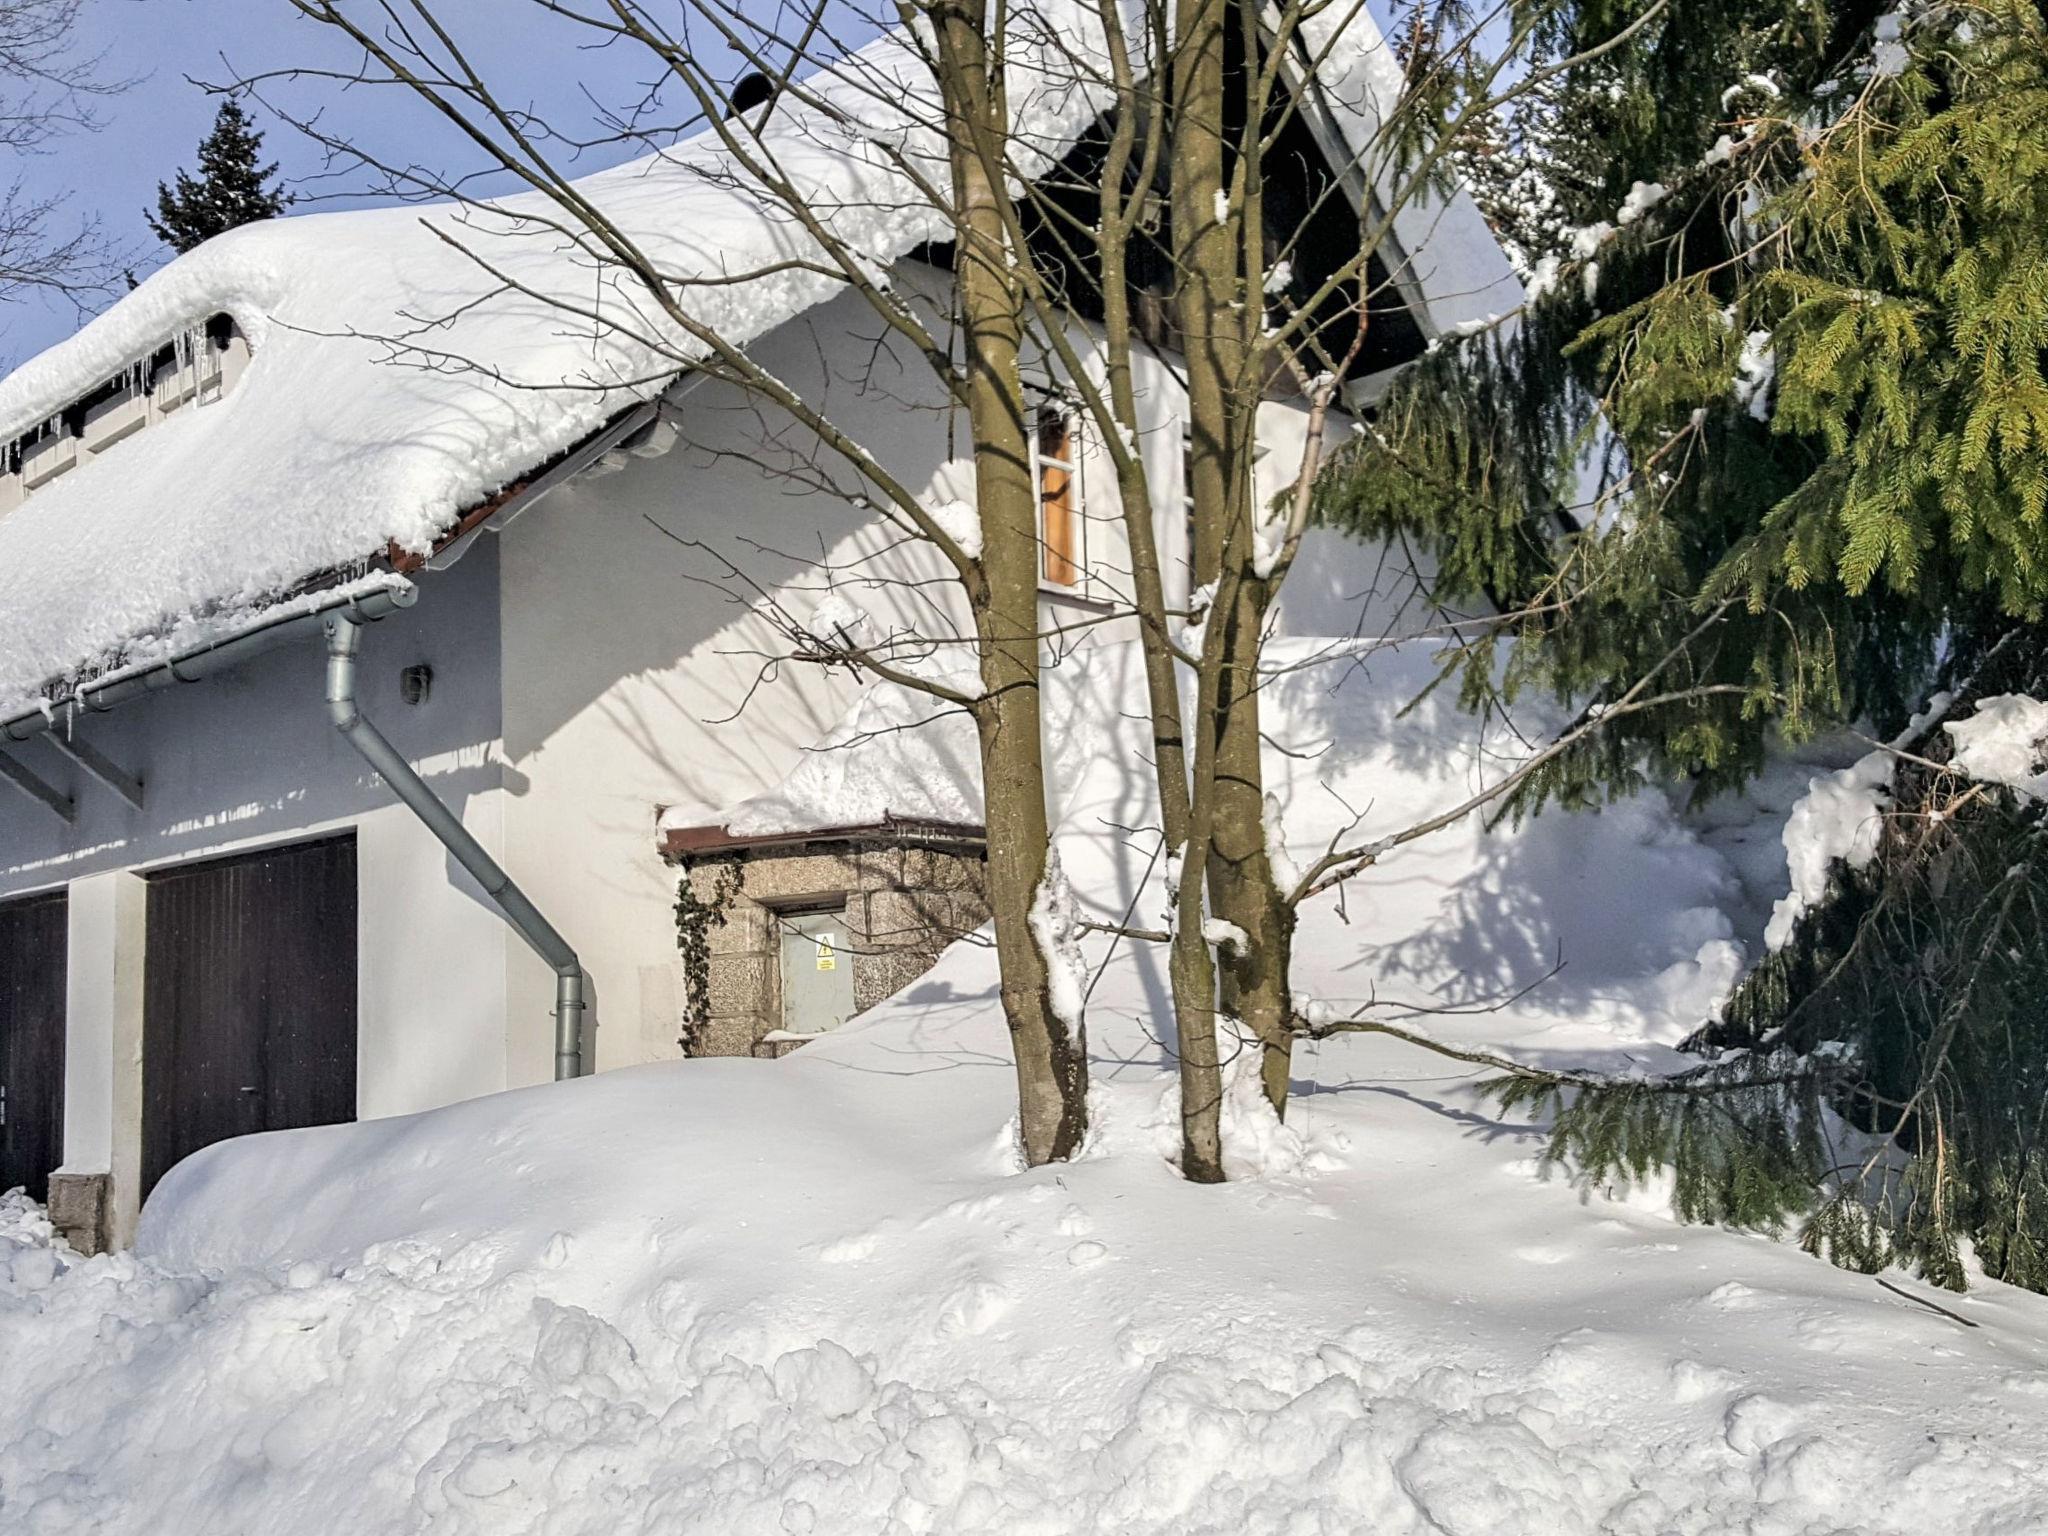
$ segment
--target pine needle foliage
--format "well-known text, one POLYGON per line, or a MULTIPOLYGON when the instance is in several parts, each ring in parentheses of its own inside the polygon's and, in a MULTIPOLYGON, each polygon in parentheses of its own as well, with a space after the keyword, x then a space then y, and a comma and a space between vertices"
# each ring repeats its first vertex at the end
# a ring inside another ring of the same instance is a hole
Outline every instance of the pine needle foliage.
MULTIPOLYGON (((1596 224, 1536 276, 1537 297, 1513 327, 1442 347, 1394 385, 1368 432, 1336 458, 1318 490, 1323 517, 1365 535, 1419 540, 1438 558, 1446 601, 1484 596, 1517 618, 1463 658, 1470 699, 1537 688, 1603 706, 1655 668, 1712 612, 1716 622, 1657 675, 1670 707, 1629 714, 1528 786, 1525 809, 1554 796, 1574 805, 1678 774, 1721 789, 1752 773, 1773 730, 1797 737, 1847 717, 1903 725, 1937 634, 1978 601, 2031 620, 2048 604, 2048 382, 2048 249, 2048 33, 2035 6, 2014 0, 1944 8, 1898 42, 1844 51, 1841 13, 1801 4, 1674 10, 1669 34, 1601 64, 1587 90, 1621 117, 1613 131, 1630 155, 1681 154, 1662 202, 1618 234, 1596 224), (1666 87, 1692 100, 1731 75, 1725 98, 1680 132, 1677 112, 1638 122, 1619 106, 1666 87), (1682 46, 1694 63, 1681 87, 1666 54, 1682 46), (1491 641, 1521 640, 1504 674, 1491 641)), ((1583 6, 1572 46, 1594 37, 1583 6)))
POLYGON ((1682 1220, 1777 1232, 1813 1204, 1817 1169, 1826 1157, 1823 1092, 1836 1080, 1824 1063, 1745 1052, 1671 1078, 1572 1084, 1539 1075, 1500 1077, 1483 1086, 1503 1109, 1550 1119, 1552 1129, 1543 1160, 1597 1183, 1641 1183, 1663 1168, 1674 1170, 1673 1208, 1682 1220))
POLYGON ((1674 1171, 1676 1212, 1682 1219, 1780 1231, 1796 1218, 1807 1251, 1865 1273, 1908 1264, 1933 1284, 1962 1291, 1974 1262, 1990 1278, 2048 1293, 2048 1009, 2040 1001, 2048 967, 2048 802, 1959 775, 1941 722, 1969 716, 1978 700, 2012 692, 2048 698, 2048 627, 2006 621, 1997 639, 1960 648, 1976 658, 1965 677, 1954 660, 1941 680, 1948 703, 1905 747, 1874 861, 1861 872, 1839 875, 1832 897, 1805 914, 1790 944, 1766 958, 1738 988, 1721 1018, 1692 1043, 1712 1055, 1707 1065, 1663 1079, 1572 1079, 1530 1070, 1487 1085, 1503 1107, 1550 1117, 1548 1157, 1597 1182, 1639 1181, 1659 1167, 1674 1171))
POLYGON ((230 96, 221 103, 212 129, 200 146, 198 175, 178 170, 172 184, 159 183, 156 213, 144 215, 153 233, 181 254, 234 227, 280 215, 292 200, 274 180, 278 165, 261 161, 262 135, 240 104, 230 96))
MULTIPOLYGON (((1879 583, 1938 605, 1958 594, 1989 593, 2004 613, 2039 620, 2048 602, 2048 378, 2048 242, 2048 30, 2032 4, 1975 6, 1968 33, 1951 26, 1920 46, 1940 46, 1925 65, 1868 82, 1813 147, 1800 150, 1798 182, 1766 206, 1768 265, 1738 299, 1742 324, 1768 330, 1782 359, 1774 430, 1819 445, 1817 472, 1770 512, 1717 579, 1759 608, 1778 586, 1834 580, 1853 597, 1879 583)), ((1619 335, 1618 318, 1602 322, 1598 345, 1619 335)))
MULTIPOLYGON (((1738 991, 1712 1039, 1725 1047, 1769 1040, 1790 1051, 1854 1051, 1863 1071, 1856 1093, 1842 1098, 1842 1114, 1886 1153, 1816 1209, 1808 1231, 1816 1252, 1835 1242, 1855 1203, 1872 1212, 1886 1258, 1915 1264, 1936 1283, 1962 1288, 1966 1244, 1990 1277, 2048 1291, 2048 1009, 2040 1001, 2048 966, 2048 805, 2001 788, 1970 782, 1951 769, 1947 735, 1932 728, 1900 770, 1875 861, 1863 873, 1842 878, 1838 898, 1810 914, 1792 943, 1765 961, 1738 991)), ((1944 719, 1967 717, 1979 699, 2014 692, 2048 696, 2048 629, 2009 626, 1955 692, 1944 719)))
MULTIPOLYGON (((1531 302, 1512 326, 1445 344, 1404 375, 1317 488, 1322 518, 1367 537, 1401 537, 1435 554, 1443 602, 1489 598, 1502 621, 1447 660, 1470 707, 1543 692, 1612 718, 1525 785, 1515 811, 1594 803, 1651 782, 1690 781, 1701 796, 1741 782, 1770 743, 1853 721, 1892 737, 1933 681, 1938 655, 1954 680, 2034 651, 2048 599, 2048 22, 2032 0, 1887 7, 1800 0, 1743 0, 1683 7, 1560 86, 1553 186, 1580 228, 1533 266, 1531 302), (1647 678, 1662 704, 1618 711, 1647 678)), ((1586 1083, 1520 1074, 1495 1085, 1503 1105, 1554 1115, 1551 1154, 1598 1180, 1673 1168, 1682 1217, 1777 1230, 1796 1219, 1808 1250, 1861 1270, 1911 1262, 1933 1283, 1961 1287, 1971 1253, 1992 1276, 2048 1290, 2048 859, 2039 806, 1919 764, 1904 772, 1879 861, 1806 919, 1792 945, 1762 964, 1731 1002, 1707 1066, 1671 1079, 1586 1083)), ((1591 0, 1552 11, 1536 43, 1558 57, 1613 35, 1638 9, 1591 0)), ((1914 750, 1939 765, 1945 740, 1936 730, 1914 750)))

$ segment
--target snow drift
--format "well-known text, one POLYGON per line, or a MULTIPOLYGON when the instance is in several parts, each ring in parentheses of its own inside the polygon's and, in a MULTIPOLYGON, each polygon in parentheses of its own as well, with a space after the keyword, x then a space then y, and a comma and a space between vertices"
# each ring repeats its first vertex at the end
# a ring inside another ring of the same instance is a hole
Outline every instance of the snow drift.
MULTIPOLYGON (((1079 1161, 1023 1173, 1011 1148, 1012 1085, 989 951, 963 942, 908 993, 784 1061, 709 1060, 623 1071, 400 1119, 223 1144, 181 1165, 150 1202, 139 1254, 81 1261, 55 1250, 32 1209, 0 1207, 0 1527, 32 1531, 547 1533, 1383 1533, 2004 1533, 2048 1528, 2048 1322, 2039 1299, 1991 1285, 1942 1302, 1976 1329, 1765 1239, 1673 1224, 1656 1190, 1590 1192, 1535 1177, 1535 1129, 1494 1119, 1456 1065, 1395 1043, 1354 1038, 1304 1049, 1287 1124, 1233 1093, 1229 1143, 1243 1182, 1208 1190, 1178 1180, 1160 957, 1091 940, 1095 1129, 1079 1161)), ((1300 985, 1335 1010, 1369 999, 1487 1009, 1563 957, 1555 980, 1504 1007, 1419 1022, 1544 1060, 1660 1066, 1733 977, 1729 870, 1652 796, 1507 832, 1466 825, 1404 850, 1304 925, 1300 985)), ((1276 775, 1296 856, 1305 858, 1358 808, 1384 829, 1510 765, 1515 745, 1436 704, 1397 714, 1431 667, 1420 649, 1330 660, 1272 682, 1276 775)), ((1060 853, 1095 913, 1152 920, 1163 899, 1151 839, 1135 659, 1110 648, 1054 677, 1069 712, 1060 853)))

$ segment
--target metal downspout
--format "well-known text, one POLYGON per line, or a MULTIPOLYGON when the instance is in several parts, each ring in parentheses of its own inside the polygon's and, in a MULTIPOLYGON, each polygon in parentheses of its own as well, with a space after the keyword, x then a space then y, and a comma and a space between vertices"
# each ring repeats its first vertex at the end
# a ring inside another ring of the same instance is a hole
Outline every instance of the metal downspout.
POLYGON ((481 886, 504 917, 557 974, 555 1079, 559 1081, 583 1075, 582 1020, 585 1007, 585 974, 574 950, 373 724, 360 713, 355 695, 360 626, 351 616, 341 612, 325 618, 327 642, 326 704, 335 727, 481 886))

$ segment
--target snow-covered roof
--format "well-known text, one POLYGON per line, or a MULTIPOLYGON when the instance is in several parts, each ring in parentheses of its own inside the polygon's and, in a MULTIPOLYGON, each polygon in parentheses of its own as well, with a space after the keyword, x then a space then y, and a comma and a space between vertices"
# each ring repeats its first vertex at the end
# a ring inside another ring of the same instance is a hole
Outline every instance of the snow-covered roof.
MULTIPOLYGON (((1428 332, 1453 334, 1501 319, 1521 308, 1524 288, 1469 193, 1460 188, 1444 199, 1426 191, 1403 200, 1392 212, 1391 239, 1381 252, 1428 332)), ((1361 7, 1336 6, 1306 15, 1302 28, 1305 52, 1318 61, 1312 126, 1340 142, 1325 145, 1330 161, 1369 182, 1380 210, 1390 201, 1388 146, 1377 139, 1378 103, 1396 101, 1403 89, 1404 67, 1361 7)))
MULTIPOLYGON (((423 551, 467 509, 590 434, 629 402, 655 394, 692 349, 619 278, 594 297, 595 264, 542 222, 551 207, 530 195, 478 209, 405 207, 293 217, 240 228, 175 260, 78 333, 0 381, 0 441, 30 430, 213 314, 232 315, 254 354, 240 385, 213 404, 159 421, 51 482, 0 521, 0 721, 14 716, 87 674, 148 659, 177 643, 233 630, 307 580, 373 560, 390 546, 423 551), (613 325, 580 324, 549 298, 585 308, 599 302, 613 325), (451 241, 487 257, 495 275, 451 241)), ((944 234, 939 214, 912 191, 892 155, 925 162, 944 180, 942 149, 928 127, 929 74, 900 40, 882 38, 811 82, 832 110, 782 104, 764 132, 780 170, 832 231, 879 264, 944 234)), ((815 253, 809 237, 738 169, 710 129, 676 147, 585 179, 578 189, 677 276, 715 277, 815 253)), ((828 274, 786 267, 744 283, 692 288, 685 304, 704 323, 741 345, 830 296, 841 285, 828 274)), ((1013 105, 1024 137, 1055 157, 1101 110, 1067 65, 1034 77, 1028 44, 1013 47, 1013 105)), ((1470 203, 1448 209, 1460 238, 1435 230, 1433 253, 1467 247, 1441 291, 1448 321, 1464 317, 1474 259, 1513 283, 1470 203)), ((1051 34, 1069 48, 1092 34, 1093 7, 1073 0, 1037 0, 1051 34)), ((1352 68, 1336 76, 1355 97, 1356 56, 1385 48, 1362 20, 1352 68)))

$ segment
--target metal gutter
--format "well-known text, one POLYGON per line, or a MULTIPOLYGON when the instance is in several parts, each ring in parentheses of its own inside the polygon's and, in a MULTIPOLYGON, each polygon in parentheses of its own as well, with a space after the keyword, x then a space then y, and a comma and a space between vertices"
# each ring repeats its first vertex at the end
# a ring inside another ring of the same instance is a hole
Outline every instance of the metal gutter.
POLYGON ((486 503, 464 519, 450 539, 419 563, 421 568, 440 571, 459 560, 482 533, 500 531, 521 513, 595 463, 637 433, 649 429, 662 413, 659 400, 646 402, 626 410, 559 457, 532 480, 520 486, 494 504, 486 503))
POLYGON ((606 467, 603 462, 618 454, 637 455, 665 452, 674 430, 662 424, 682 399, 706 382, 709 375, 688 371, 656 397, 625 410, 543 468, 533 479, 468 513, 446 541, 418 564, 421 569, 444 570, 461 558, 482 533, 501 533, 511 522, 568 481, 585 472, 606 467), (668 440, 655 436, 666 431, 668 440))
POLYGON ((65 715, 105 712, 142 696, 203 680, 280 645, 320 634, 327 615, 341 611, 351 612, 364 622, 376 621, 413 605, 418 594, 408 585, 349 595, 296 612, 280 615, 238 633, 191 648, 149 668, 123 674, 103 682, 79 685, 67 696, 0 721, 0 744, 26 741, 55 730, 65 715))
POLYGON ((923 847, 945 851, 985 852, 987 831, 979 824, 887 817, 882 820, 765 834, 734 835, 721 825, 665 829, 659 836, 659 852, 672 862, 721 857, 745 858, 759 854, 782 853, 808 847, 840 847, 855 845, 923 847))

